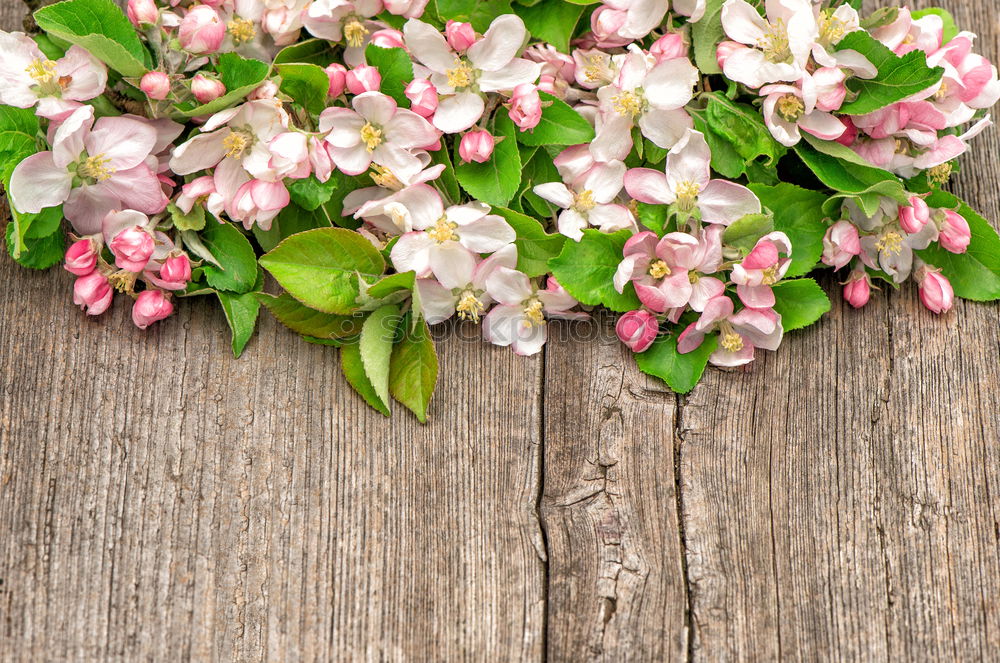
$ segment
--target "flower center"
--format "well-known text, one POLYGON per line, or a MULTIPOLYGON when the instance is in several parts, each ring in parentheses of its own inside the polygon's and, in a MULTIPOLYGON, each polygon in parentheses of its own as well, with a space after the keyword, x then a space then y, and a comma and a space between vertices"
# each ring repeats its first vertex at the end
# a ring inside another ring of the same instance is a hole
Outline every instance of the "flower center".
POLYGON ((661 279, 671 274, 672 272, 669 266, 662 260, 657 259, 651 263, 648 272, 654 279, 661 279))
POLYGON ((950 92, 950 88, 948 84, 947 80, 942 80, 941 84, 938 90, 934 94, 934 100, 940 101, 944 99, 948 96, 950 92))
POLYGON ((363 45, 364 39, 370 32, 361 21, 356 18, 352 18, 344 24, 343 32, 344 36, 349 46, 354 47, 359 47, 363 45))
POLYGON ((951 162, 947 162, 933 167, 927 170, 928 179, 933 183, 940 185, 946 184, 950 178, 953 168, 951 162))
POLYGON ((574 209, 578 212, 584 214, 593 209, 596 205, 593 196, 593 192, 590 190, 585 190, 574 195, 574 209))
POLYGON ((468 88, 472 85, 474 78, 474 70, 468 63, 457 58, 454 67, 445 71, 448 85, 456 89, 468 88))
POLYGON ((427 230, 428 235, 434 240, 439 243, 443 243, 449 241, 458 241, 458 236, 454 231, 458 226, 456 223, 448 221, 447 217, 441 217, 434 226, 427 230))
POLYGON ((248 148, 252 146, 254 139, 253 135, 248 131, 244 129, 234 129, 223 140, 223 145, 226 150, 226 157, 237 159, 241 158, 248 148))
POLYGON ((477 296, 475 292, 471 288, 463 291, 460 296, 456 308, 460 320, 469 320, 478 323, 481 315, 485 309, 484 305, 477 296))
POLYGON ((777 111, 780 116, 788 122, 795 123, 801 118, 805 110, 805 106, 800 98, 793 94, 786 94, 777 100, 777 111))
POLYGON ((780 273, 777 265, 773 265, 762 270, 762 284, 766 286, 772 286, 780 280, 780 273))
POLYGON ((116 170, 107 165, 111 160, 102 153, 97 155, 87 157, 78 167, 77 173, 80 177, 91 180, 102 181, 109 179, 116 170))
POLYGON ((107 276, 110 286, 119 293, 133 293, 135 283, 139 275, 135 273, 125 270, 120 270, 107 276))
POLYGON ((524 304, 524 314, 529 326, 540 326, 545 324, 543 308, 542 302, 536 297, 533 297, 524 304))
POLYGON ((833 14, 831 10, 828 9, 821 12, 818 20, 819 28, 819 42, 825 46, 835 45, 847 34, 847 25, 833 14))
POLYGON ((620 115, 634 118, 642 114, 648 107, 648 103, 643 93, 638 91, 628 92, 624 91, 612 97, 613 109, 620 115))
POLYGON ((233 18, 227 25, 227 29, 233 40, 237 46, 250 41, 256 36, 256 29, 253 22, 244 18, 233 18))
POLYGON ((769 24, 764 34, 757 42, 757 47, 761 49, 768 60, 774 63, 789 63, 793 60, 793 56, 790 50, 787 28, 783 19, 779 19, 775 23, 769 24))
POLYGON ((732 329, 733 328, 726 323, 722 324, 721 344, 722 348, 729 352, 739 352, 744 346, 744 342, 742 337, 732 329))
POLYGON ((693 210, 696 204, 698 195, 702 189, 697 183, 687 180, 680 183, 676 187, 675 194, 677 199, 676 204, 679 209, 684 212, 689 212, 693 210))
POLYGON ((882 235, 876 243, 876 249, 887 254, 892 255, 901 253, 902 249, 902 236, 898 233, 894 231, 889 231, 882 235))
POLYGON ((361 139, 369 153, 373 152, 383 141, 383 132, 368 121, 362 128, 360 132, 361 139))
POLYGON ((384 188, 396 190, 401 189, 403 185, 395 175, 387 168, 373 163, 372 168, 373 172, 369 174, 371 178, 377 186, 384 188))
POLYGON ((605 79, 603 63, 599 56, 588 56, 586 59, 587 64, 584 69, 584 73, 585 79, 589 82, 596 82, 605 79))
POLYGON ((33 80, 40 84, 45 84, 57 79, 56 67, 56 63, 52 60, 36 58, 27 66, 26 71, 33 80))

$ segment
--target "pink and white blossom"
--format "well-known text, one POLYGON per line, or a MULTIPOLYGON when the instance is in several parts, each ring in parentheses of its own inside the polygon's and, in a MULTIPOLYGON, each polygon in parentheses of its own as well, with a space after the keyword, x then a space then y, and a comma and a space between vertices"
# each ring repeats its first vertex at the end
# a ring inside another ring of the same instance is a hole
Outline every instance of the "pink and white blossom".
POLYGON ((486 290, 486 281, 497 267, 515 268, 517 261, 516 247, 509 243, 481 261, 477 255, 470 252, 454 255, 453 259, 443 263, 433 279, 418 279, 416 283, 422 312, 428 324, 436 324, 449 318, 457 312, 460 319, 478 322, 493 303, 493 299, 486 290))
POLYGON ((745 46, 731 49, 727 54, 722 69, 728 78, 752 88, 758 88, 769 83, 799 81, 805 72, 807 63, 819 34, 816 15, 811 0, 765 0, 766 18, 762 17, 754 6, 745 0, 727 0, 722 9, 721 17, 723 28, 730 39, 745 46))
POLYGON ((775 298, 771 287, 785 275, 791 263, 790 257, 780 258, 783 253, 786 257, 791 255, 791 242, 783 232, 775 231, 761 237, 747 256, 733 267, 731 279, 737 286, 737 295, 746 306, 754 308, 767 308, 775 306, 775 298))
POLYGON ((107 277, 98 271, 93 271, 88 274, 77 278, 74 284, 73 302, 86 311, 87 315, 95 316, 104 313, 109 307, 113 297, 113 290, 107 277))
POLYGON ((147 329, 151 324, 169 317, 173 312, 173 305, 168 296, 158 289, 145 290, 139 294, 132 308, 132 320, 139 329, 147 329))
POLYGON ((680 335, 677 342, 678 353, 686 354, 700 347, 706 335, 712 332, 718 333, 718 345, 708 359, 715 366, 732 367, 743 365, 753 361, 756 348, 775 351, 780 344, 783 334, 780 315, 770 308, 756 309, 747 307, 735 314, 732 299, 723 295, 714 298, 707 303, 703 313, 697 321, 690 324, 680 335))
POLYGON ((659 330, 659 322, 654 314, 644 309, 640 309, 627 312, 620 317, 615 326, 617 337, 633 352, 640 353, 649 348, 657 337, 659 330))
POLYGON ((486 280, 487 292, 498 303, 483 320, 483 337, 495 345, 512 347, 516 354, 526 356, 538 354, 547 339, 546 318, 556 318, 580 320, 588 317, 586 313, 570 311, 579 303, 564 290, 554 277, 548 277, 546 288, 540 289, 524 274, 508 267, 497 267, 486 280))
POLYGON ((593 226, 604 232, 614 232, 623 228, 635 228, 635 220, 628 208, 615 202, 622 188, 626 167, 620 160, 592 165, 579 183, 567 185, 561 182, 553 182, 536 185, 533 190, 538 196, 562 208, 558 218, 558 229, 560 233, 577 241, 583 238, 583 229, 593 226))

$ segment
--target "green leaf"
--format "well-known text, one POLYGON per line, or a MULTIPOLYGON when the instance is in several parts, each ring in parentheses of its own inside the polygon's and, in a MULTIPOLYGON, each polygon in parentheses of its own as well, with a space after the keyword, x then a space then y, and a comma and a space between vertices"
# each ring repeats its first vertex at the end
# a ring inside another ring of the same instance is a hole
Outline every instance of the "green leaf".
POLYGON ((202 242, 221 267, 209 264, 203 267, 207 283, 212 287, 218 290, 230 291, 239 294, 251 291, 254 287, 258 274, 256 256, 252 246, 243 233, 230 223, 211 223, 200 234, 202 242))
POLYGON ((567 239, 564 235, 546 233, 542 224, 537 220, 531 217, 503 207, 493 207, 492 212, 504 218, 516 232, 517 238, 514 243, 517 248, 517 269, 530 277, 538 277, 548 273, 548 261, 558 255, 562 249, 567 239))
POLYGON ((726 37, 721 20, 721 13, 725 0, 707 0, 705 13, 700 20, 692 25, 692 40, 695 62, 702 73, 707 74, 718 74, 722 73, 718 65, 717 54, 717 46, 726 37))
POLYGON ((257 298, 272 314, 280 323, 292 331, 301 335, 322 339, 343 339, 359 335, 365 316, 348 316, 323 313, 305 306, 286 293, 276 297, 265 293, 254 293, 257 298))
POLYGON ((699 381, 706 367, 709 357, 716 348, 718 337, 714 334, 706 336, 700 346, 691 352, 684 354, 678 353, 676 336, 672 334, 659 336, 647 350, 635 356, 637 364, 642 372, 661 379, 675 392, 685 394, 691 391, 699 381))
POLYGON ((774 230, 783 232, 788 236, 792 244, 792 261, 786 274, 786 278, 802 276, 813 270, 821 257, 823 249, 822 241, 827 229, 826 218, 822 208, 823 204, 828 198, 824 193, 806 189, 790 184, 782 183, 775 186, 753 184, 749 186, 764 206, 773 212, 774 230))
POLYGON ((393 349, 390 361, 389 390, 393 397, 409 409, 421 423, 426 422, 427 409, 436 384, 438 372, 438 362, 435 347, 425 320, 419 320, 415 326, 406 324, 402 325, 404 333, 393 349))
MULTIPOLYGON (((0 105, 0 175, 5 189, 9 189, 9 182, 12 172, 20 162, 38 151, 36 136, 39 130, 38 120, 31 109, 23 109, 0 105)), ((21 262, 22 254, 30 250, 25 239, 32 225, 37 219, 46 215, 56 215, 56 224, 62 217, 61 206, 44 210, 37 214, 23 214, 10 205, 12 221, 7 230, 8 248, 12 257, 21 262)), ((55 245, 51 242, 43 246, 35 242, 36 250, 51 249, 55 245)), ((24 258, 30 262, 38 262, 34 259, 24 258)))
POLYGON ((350 230, 335 228, 321 228, 296 234, 285 239, 273 250, 261 257, 260 262, 292 296, 307 306, 326 313, 349 314, 354 311, 359 293, 358 277, 372 280, 381 276, 385 268, 385 262, 376 248, 362 236, 350 230))
POLYGON ((585 305, 595 305, 602 304, 613 311, 622 312, 640 308, 640 303, 631 283, 627 284, 624 294, 616 292, 613 282, 613 278, 623 257, 623 247, 632 233, 624 229, 609 235, 595 229, 585 229, 579 242, 567 241, 559 255, 548 262, 551 271, 560 283, 572 296, 585 305))
POLYGON ((46 33, 82 47, 95 57, 123 75, 130 77, 140 77, 150 68, 151 64, 149 53, 140 41, 136 31, 122 11, 110 0, 67 0, 37 10, 34 15, 35 22, 46 33))
POLYGON ((329 41, 321 39, 310 39, 284 47, 274 56, 274 65, 290 63, 306 63, 318 65, 324 67, 334 60, 335 52, 333 46, 329 41))
POLYGON ((386 416, 390 416, 390 411, 386 402, 381 399, 367 376, 363 362, 360 347, 358 342, 343 344, 340 351, 342 371, 348 382, 370 406, 386 416))
POLYGON ((991 301, 1000 299, 1000 238, 990 223, 961 200, 949 193, 938 191, 926 200, 932 208, 953 209, 965 218, 969 225, 971 233, 971 240, 965 254, 952 254, 936 244, 915 253, 927 263, 941 269, 943 275, 949 279, 957 296, 976 301, 991 301))
POLYGON ((763 121, 760 112, 751 106, 733 101, 720 92, 702 94, 705 104, 704 110, 692 110, 698 130, 705 134, 713 153, 712 165, 715 170, 727 177, 734 178, 744 174, 748 163, 765 156, 764 165, 773 165, 787 150, 775 140, 763 121), (728 143, 723 147, 718 142, 728 143))
POLYGON ((359 348, 365 373, 376 394, 383 403, 388 403, 390 397, 389 386, 390 359, 398 325, 400 321, 399 308, 394 305, 387 305, 377 309, 369 315, 363 324, 359 342, 359 348))
POLYGON ((338 187, 338 178, 332 177, 325 182, 320 182, 313 174, 306 178, 285 180, 292 202, 308 211, 314 211, 329 201, 338 187))
MULTIPOLYGON (((542 100, 543 106, 541 118, 538 125, 533 129, 524 132, 518 131, 516 135, 518 141, 526 145, 538 146, 561 145, 574 145, 592 142, 595 136, 594 129, 585 118, 563 101, 545 92, 540 91, 539 95, 542 100)), ((505 113, 502 117, 507 118, 505 113)))
POLYGON ((220 56, 216 68, 223 83, 227 90, 226 94, 208 103, 194 106, 190 102, 175 105, 176 113, 179 117, 188 118, 212 114, 225 109, 241 101, 267 78, 270 72, 270 66, 258 60, 244 58, 235 53, 225 53, 220 56))
POLYGON ((523 201, 539 216, 545 219, 551 218, 558 210, 549 202, 534 193, 533 187, 539 184, 551 182, 557 182, 563 180, 553 162, 553 158, 543 149, 521 145, 521 162, 527 164, 523 167, 520 194, 523 201))
POLYGON ((773 309, 782 316, 781 323, 785 333, 811 325, 820 319, 831 307, 830 301, 825 293, 813 279, 805 278, 778 282, 772 288, 776 302, 773 309))
POLYGON ((366 292, 367 296, 373 299, 381 299, 399 292, 406 291, 412 292, 415 284, 415 273, 413 271, 394 274, 385 277, 368 287, 366 292))
POLYGON ((506 206, 518 191, 521 179, 521 162, 515 137, 515 127, 505 112, 496 116, 492 134, 498 138, 491 159, 484 163, 460 163, 458 157, 458 140, 455 144, 455 171, 459 183, 471 197, 491 205, 506 206))
POLYGON ((563 53, 569 53, 569 42, 573 35, 578 22, 584 10, 583 6, 559 0, 542 0, 530 6, 514 5, 514 12, 523 19, 524 23, 532 37, 547 42, 563 53))
POLYGON ((934 15, 942 18, 943 28, 942 43, 946 44, 957 36, 960 32, 955 20, 951 14, 945 9, 938 7, 911 11, 911 19, 918 20, 929 15, 934 15))
POLYGON ((509 0, 435 0, 438 16, 456 21, 471 23, 477 32, 485 33, 493 20, 500 15, 514 13, 509 0))
POLYGON ((639 202, 637 206, 637 214, 639 222, 646 228, 652 231, 662 237, 666 231, 666 225, 670 210, 670 206, 666 205, 654 204, 639 202))
POLYGON ((370 43, 365 50, 365 58, 368 65, 376 67, 381 75, 381 92, 393 98, 401 108, 409 108, 410 103, 405 94, 405 87, 414 79, 412 59, 402 48, 384 48, 370 43))
POLYGON ((723 244, 737 248, 749 253, 754 247, 759 239, 774 229, 773 217, 769 214, 747 214, 726 227, 722 235, 723 244))
MULTIPOLYGON (((46 269, 55 265, 62 261, 65 253, 65 235, 61 230, 39 237, 29 237, 21 239, 21 252, 15 256, 15 237, 16 223, 8 223, 5 232, 8 251, 20 265, 33 269, 46 269)), ((61 210, 61 207, 48 209, 61 210)), ((61 211, 58 216, 61 220, 61 211)))
POLYGON ((299 232, 319 228, 330 227, 331 223, 322 207, 318 211, 310 212, 294 204, 290 204, 280 212, 278 216, 273 220, 270 229, 265 231, 255 225, 253 229, 254 237, 265 252, 273 249, 284 239, 299 232))
POLYGON ((435 165, 441 164, 445 166, 439 177, 431 182, 445 197, 450 203, 457 203, 461 201, 461 193, 455 171, 451 158, 447 149, 442 149, 430 152, 432 159, 431 163, 435 165))
POLYGON ((189 214, 186 214, 172 202, 168 204, 167 210, 171 217, 172 222, 175 228, 182 231, 188 230, 195 231, 199 231, 203 230, 206 224, 206 209, 201 205, 194 205, 189 214))
POLYGON ((317 115, 323 111, 326 106, 329 88, 329 78, 322 67, 315 64, 301 63, 276 64, 277 71, 281 77, 280 90, 292 98, 292 102, 301 106, 311 113, 317 115))
MULTIPOLYGON (((232 350, 235 358, 239 358, 256 327, 260 307, 260 303, 255 293, 235 294, 222 291, 216 291, 232 333, 232 350)), ((257 287, 262 287, 263 275, 261 271, 258 280, 257 287)))
POLYGON ((846 35, 838 44, 838 50, 850 49, 858 52, 869 60, 879 71, 874 79, 849 78, 846 84, 849 90, 857 96, 843 104, 838 112, 850 115, 863 115, 890 105, 931 87, 941 80, 945 69, 938 67, 928 67, 925 53, 918 49, 900 57, 865 31, 855 31, 846 35))

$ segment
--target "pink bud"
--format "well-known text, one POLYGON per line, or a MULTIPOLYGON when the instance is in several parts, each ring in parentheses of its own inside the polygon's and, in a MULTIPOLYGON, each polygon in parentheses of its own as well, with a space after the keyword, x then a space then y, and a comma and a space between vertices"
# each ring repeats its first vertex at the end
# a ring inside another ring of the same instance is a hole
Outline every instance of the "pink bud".
POLYGON ((864 270, 855 270, 846 284, 844 285, 843 294, 844 299, 854 308, 860 308, 866 305, 870 299, 871 287, 869 279, 864 270))
POLYGON ((96 267, 100 245, 92 238, 84 238, 75 242, 70 246, 65 255, 65 263, 64 268, 71 273, 78 276, 85 276, 93 272, 96 267))
POLYGON ((186 254, 181 254, 166 258, 160 270, 160 279, 166 282, 174 284, 179 284, 182 289, 191 278, 192 273, 190 261, 186 254))
POLYGON ((720 68, 725 69, 725 64, 731 54, 745 47, 741 44, 733 41, 722 41, 717 48, 717 60, 720 68))
POLYGON ((958 213, 951 210, 943 210, 945 217, 941 227, 939 238, 940 245, 948 251, 957 254, 964 253, 967 249, 971 240, 971 231, 966 219, 958 213))
POLYGON ((86 311, 88 315, 99 315, 107 310, 112 300, 113 292, 108 279, 98 271, 94 271, 89 274, 78 278, 74 284, 74 303, 86 311))
POLYGON ((839 116, 837 117, 845 127, 845 131, 835 141, 845 146, 850 147, 854 144, 858 136, 858 129, 849 116, 839 116))
POLYGON ((494 149, 495 142, 494 138, 488 131, 482 130, 475 130, 467 133, 462 137, 459 149, 459 153, 462 160, 467 163, 472 162, 483 163, 490 159, 494 149))
POLYGON ((329 80, 328 97, 339 97, 344 91, 346 83, 346 67, 338 63, 333 63, 324 68, 329 80))
POLYGON ((403 35, 401 31, 388 28, 375 31, 370 36, 370 43, 383 48, 404 48, 403 35))
POLYGON ((445 29, 445 33, 448 44, 456 51, 463 52, 475 43, 476 39, 475 31, 470 23, 457 22, 452 20, 448 20, 445 29))
POLYGON ((137 28, 142 26, 142 24, 157 24, 159 17, 159 12, 153 0, 128 0, 127 7, 127 14, 129 19, 137 28))
POLYGON ((191 82, 191 91, 200 104, 204 104, 208 103, 220 97, 226 93, 226 87, 220 80, 197 73, 193 78, 191 82))
POLYGON ((171 85, 169 77, 166 73, 159 71, 150 71, 143 76, 140 81, 140 87, 145 94, 151 99, 156 100, 162 100, 166 98, 170 91, 171 85))
POLYGON ((138 273, 145 268, 154 250, 154 241, 150 233, 137 226, 133 226, 122 231, 112 239, 109 245, 116 258, 116 264, 119 268, 138 273))
POLYGON ((856 227, 850 222, 846 220, 840 220, 828 229, 823 239, 823 247, 822 262, 837 269, 844 267, 855 256, 861 254, 860 238, 856 227))
POLYGON ((273 80, 266 80, 246 97, 249 100, 264 100, 274 98, 278 92, 278 86, 273 80))
POLYGON ((138 328, 145 329, 150 325, 169 316, 173 311, 173 305, 164 293, 159 290, 146 290, 139 294, 133 306, 132 313, 132 320, 138 328))
POLYGON ((651 312, 643 309, 626 312, 618 321, 615 329, 620 340, 634 352, 640 353, 649 348, 657 336, 659 327, 657 319, 651 312))
POLYGON ((220 18, 215 9, 206 5, 196 5, 188 11, 182 20, 178 32, 178 38, 182 48, 190 53, 198 55, 211 54, 218 50, 221 45, 226 33, 226 25, 220 18))
POLYGON ((381 77, 377 68, 366 65, 362 65, 347 72, 345 78, 346 85, 350 93, 356 95, 371 91, 378 91, 381 84, 381 77))
POLYGON ((683 57, 687 57, 688 53, 688 46, 681 33, 672 32, 666 34, 654 42, 650 47, 649 52, 654 55, 658 63, 670 59, 683 57))
POLYGON ((925 267, 922 271, 923 277, 919 285, 919 297, 925 307, 936 314, 944 313, 952 308, 954 301, 953 289, 948 279, 934 269, 925 267))
POLYGON ((930 218, 930 212, 926 202, 920 197, 914 196, 909 199, 910 207, 899 207, 899 219, 901 228, 906 232, 910 234, 916 233, 922 230, 930 218))
POLYGON ((528 83, 522 83, 515 87, 512 94, 509 115, 512 121, 523 131, 533 128, 539 123, 542 113, 541 101, 536 87, 528 83))
POLYGON ((433 115, 438 107, 438 95, 436 87, 426 79, 422 78, 416 78, 409 83, 406 88, 404 94, 411 103, 410 110, 425 118, 433 115))

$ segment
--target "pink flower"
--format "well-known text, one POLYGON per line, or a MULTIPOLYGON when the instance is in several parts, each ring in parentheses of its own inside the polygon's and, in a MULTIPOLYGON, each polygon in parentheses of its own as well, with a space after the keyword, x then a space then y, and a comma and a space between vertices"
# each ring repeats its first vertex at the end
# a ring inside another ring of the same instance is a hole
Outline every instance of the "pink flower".
POLYGON ((429 0, 385 0, 384 4, 387 11, 391 14, 408 18, 419 18, 423 13, 429 0))
POLYGON ((373 162, 399 175, 408 176, 420 171, 423 165, 415 152, 437 140, 440 134, 424 119, 412 111, 398 108, 392 98, 378 92, 367 92, 352 98, 353 110, 345 108, 326 108, 320 116, 319 123, 320 131, 327 132, 326 140, 330 146, 330 155, 339 169, 349 176, 364 173, 373 162))
POLYGON ((626 242, 623 251, 624 256, 614 276, 614 287, 621 293, 629 281, 633 282, 640 301, 653 312, 662 313, 690 305, 695 311, 701 311, 709 300, 722 294, 726 286, 718 278, 701 275, 717 273, 722 264, 721 227, 716 225, 705 228, 700 239, 686 233, 669 233, 659 240, 654 233, 647 231, 636 234, 626 242))
POLYGON ((658 335, 659 327, 658 319, 652 313, 643 309, 628 312, 621 316, 615 325, 616 333, 621 341, 634 352, 640 353, 649 348, 658 335))
POLYGON ((761 309, 745 308, 735 314, 732 300, 723 295, 715 297, 708 302, 699 320, 689 325, 678 337, 677 346, 679 353, 686 354, 699 347, 709 332, 717 330, 719 337, 718 347, 709 358, 710 363, 717 366, 732 367, 746 364, 753 361, 755 349, 777 350, 783 335, 780 316, 770 308, 761 309))
POLYGON ((309 5, 303 18, 304 27, 314 36, 336 42, 346 42, 345 61, 352 65, 363 64, 363 50, 368 41, 370 34, 384 26, 369 19, 380 13, 383 8, 382 0, 317 0, 309 5))
POLYGON ((944 216, 938 240, 941 246, 950 252, 960 254, 965 252, 971 241, 971 231, 967 220, 959 214, 951 210, 942 210, 944 216))
POLYGON ((536 185, 533 192, 563 209, 558 218, 559 233, 578 241, 583 237, 583 229, 592 226, 598 227, 604 232, 612 232, 625 228, 636 227, 632 213, 623 205, 613 203, 622 189, 626 166, 619 161, 592 165, 587 171, 586 175, 575 183, 552 182, 536 185))
POLYGON ((671 3, 661 0, 605 0, 603 6, 598 8, 592 20, 593 30, 600 40, 608 45, 621 45, 630 41, 641 39, 657 28, 661 26, 668 7, 672 5, 674 11, 688 17, 691 23, 699 21, 706 10, 706 0, 675 0, 671 3))
POLYGON ((801 79, 819 33, 812 0, 783 0, 767 2, 767 19, 761 17, 756 8, 745 0, 727 0, 722 9, 721 19, 724 30, 730 39, 747 46, 731 49, 723 63, 723 71, 728 78, 752 88, 759 88, 765 84, 784 81, 795 82, 801 79))
POLYGON ((403 36, 401 31, 393 29, 381 29, 372 33, 370 37, 370 43, 382 48, 405 48, 403 40, 403 36))
POLYGON ((461 53, 455 51, 437 29, 426 23, 414 19, 408 20, 403 29, 406 45, 413 57, 431 71, 430 79, 442 98, 433 119, 434 126, 446 133, 458 133, 469 128, 479 120, 485 109, 484 93, 511 90, 523 83, 533 83, 539 78, 540 64, 518 57, 528 36, 522 19, 512 13, 495 18, 485 35, 461 53))
POLYGON ((381 85, 381 76, 377 68, 365 65, 363 65, 347 71, 345 78, 345 83, 348 90, 351 94, 359 95, 365 92, 378 91, 381 85))
POLYGON ((314 173, 320 182, 326 182, 332 174, 333 165, 326 142, 320 138, 295 131, 278 134, 268 145, 272 155, 269 166, 279 175, 294 179, 303 179, 314 173))
POLYGON ((147 122, 129 117, 103 117, 94 122, 94 109, 90 106, 80 106, 56 130, 52 141, 52 151, 35 154, 20 162, 12 173, 8 193, 14 208, 23 213, 36 213, 45 208, 64 204, 64 213, 78 233, 84 235, 100 232, 102 219, 112 210, 130 207, 149 214, 162 212, 168 203, 156 176, 145 163, 157 142, 157 131, 147 122))
POLYGON ((439 103, 437 90, 429 80, 422 78, 415 78, 406 86, 404 94, 411 103, 410 110, 425 118, 428 118, 434 115, 439 103))
POLYGON ((173 311, 173 306, 169 299, 162 291, 150 289, 144 291, 139 294, 132 308, 132 318, 135 325, 140 329, 145 329, 152 324, 169 316, 173 311))
POLYGON ((215 216, 219 217, 224 207, 225 202, 221 195, 216 192, 214 178, 209 175, 196 178, 182 187, 181 191, 174 204, 185 214, 190 214, 195 204, 202 205, 215 216))
POLYGON ((486 280, 487 291, 498 304, 490 312, 483 321, 483 336, 487 341, 500 346, 511 346, 516 354, 526 356, 538 354, 546 340, 546 317, 570 319, 583 319, 588 317, 586 313, 568 311, 579 303, 569 295, 553 277, 549 277, 546 289, 539 289, 522 273, 506 267, 497 267, 486 280))
POLYGON ((273 220, 290 202, 290 195, 282 181, 270 181, 255 179, 251 179, 240 186, 236 193, 226 206, 226 212, 233 220, 242 222, 245 228, 249 230, 254 224, 264 230, 269 230, 273 220))
POLYGON ((190 261, 187 255, 183 253, 176 253, 167 257, 160 266, 158 275, 146 270, 144 276, 157 287, 167 290, 183 290, 191 279, 192 273, 190 261))
POLYGON ((171 87, 170 78, 166 73, 159 71, 151 71, 142 76, 140 83, 140 87, 145 94, 151 99, 156 100, 162 100, 166 98, 170 92, 171 87))
POLYGON ((83 238, 73 243, 66 252, 64 268, 71 273, 78 276, 85 276, 93 272, 96 267, 98 258, 102 243, 96 236, 83 238))
POLYGON ((901 228, 908 233, 912 234, 920 232, 930 219, 930 212, 929 208, 924 200, 918 196, 913 196, 909 198, 909 206, 901 206, 899 209, 899 220, 901 228))
POLYGON ((515 268, 517 260, 516 247, 510 243, 495 252, 487 259, 480 261, 474 252, 455 253, 452 260, 442 263, 434 279, 417 279, 420 305, 428 324, 436 324, 449 318, 457 312, 460 319, 476 322, 493 303, 493 299, 486 290, 486 280, 498 267, 515 268))
POLYGON ((71 46, 63 57, 53 61, 46 57, 31 38, 20 32, 8 33, 0 31, 0 50, 4 54, 0 61, 0 104, 23 108, 30 108, 38 105, 37 114, 48 119, 62 120, 80 106, 80 102, 95 98, 104 92, 107 80, 107 71, 104 65, 79 46, 71 46))
POLYGON ((939 314, 949 311, 953 307, 954 299, 954 294, 950 281, 937 270, 924 265, 917 273, 917 278, 919 282, 919 296, 921 301, 926 308, 934 313, 939 314))
POLYGON ((844 285, 843 292, 844 299, 854 308, 861 308, 867 304, 870 298, 871 290, 871 284, 868 276, 864 269, 857 269, 852 272, 848 280, 844 285))
POLYGON ((448 20, 445 27, 445 34, 448 45, 457 52, 464 52, 475 43, 476 39, 475 31, 470 23, 457 22, 452 20, 448 20))
POLYGON ((332 98, 339 97, 344 91, 346 87, 346 75, 347 69, 341 64, 337 63, 333 63, 324 68, 329 80, 328 96, 332 98))
POLYGON ((99 315, 106 311, 110 305, 113 295, 113 291, 107 278, 97 270, 79 278, 74 282, 74 303, 84 309, 88 315, 99 315))
POLYGON ((483 130, 478 130, 469 132, 462 136, 459 148, 459 153, 462 160, 467 163, 472 162, 483 163, 489 160, 493 152, 495 143, 494 137, 487 131, 483 130))
POLYGON ((791 262, 790 258, 779 258, 780 254, 791 255, 791 242, 784 233, 777 231, 761 237, 748 255, 739 263, 734 265, 731 278, 737 286, 737 295, 746 306, 754 308, 768 308, 774 306, 775 299, 771 286, 778 282, 786 273, 791 262))
POLYGON ((159 13, 154 0, 128 0, 127 7, 127 13, 128 17, 135 27, 142 28, 143 24, 154 25, 159 21, 159 13))
POLYGON ((802 89, 789 85, 768 85, 761 88, 760 94, 765 97, 762 109, 765 123, 776 140, 786 146, 795 146, 801 139, 800 129, 805 131, 823 140, 837 140, 847 129, 842 122, 831 114, 818 109, 815 86, 806 86, 802 89))
POLYGON ((134 226, 119 232, 111 241, 109 247, 116 257, 116 264, 119 268, 138 273, 143 271, 153 254, 155 244, 152 236, 144 227, 134 226))
POLYGON ((220 97, 226 93, 226 87, 220 80, 198 73, 192 78, 191 85, 191 89, 192 93, 200 104, 206 104, 220 97))
POLYGON ((533 128, 538 125, 542 114, 541 100, 536 86, 529 83, 524 83, 514 87, 510 102, 509 115, 514 123, 522 132, 533 128))
POLYGON ((226 34, 227 26, 221 19, 215 9, 207 5, 202 4, 195 6, 188 10, 181 22, 178 31, 178 39, 182 48, 195 55, 205 55, 213 53, 219 49, 226 34))
POLYGON ((652 204, 676 205, 677 210, 688 213, 699 211, 702 221, 727 225, 748 214, 760 213, 761 207, 759 200, 748 188, 728 181, 710 179, 711 152, 703 134, 692 129, 688 129, 668 154, 664 173, 644 168, 631 169, 624 175, 624 185, 629 194, 637 200, 652 204))
POLYGON ((650 47, 649 51, 656 59, 658 63, 667 60, 677 58, 684 58, 688 57, 688 45, 682 33, 676 32, 669 32, 656 40, 650 47))
POLYGON ((831 226, 827 231, 823 239, 823 247, 822 262, 835 268, 840 269, 849 263, 852 258, 860 254, 861 248, 858 230, 850 221, 840 220, 831 226))

